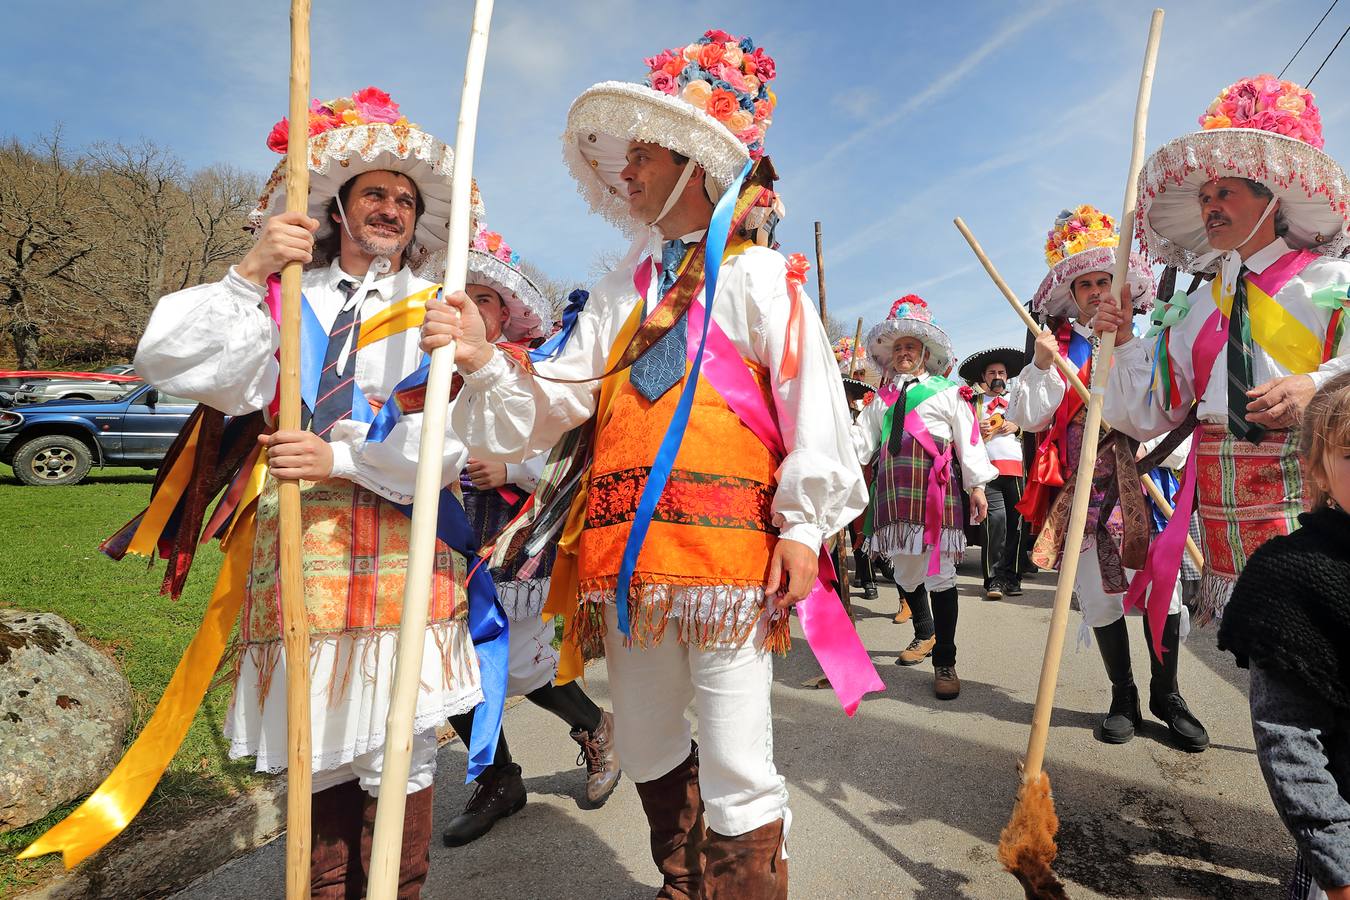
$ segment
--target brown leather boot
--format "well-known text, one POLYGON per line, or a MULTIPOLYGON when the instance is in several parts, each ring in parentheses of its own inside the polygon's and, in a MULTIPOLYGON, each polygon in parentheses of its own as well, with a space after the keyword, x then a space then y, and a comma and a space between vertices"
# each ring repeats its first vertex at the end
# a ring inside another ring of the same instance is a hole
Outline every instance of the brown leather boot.
POLYGON ((656 896, 660 900, 694 900, 702 895, 702 853, 705 837, 703 806, 699 789, 697 745, 693 744, 688 757, 674 769, 657 779, 635 785, 649 823, 652 858, 665 881, 656 896))
POLYGON ((345 900, 348 896, 359 897, 363 893, 364 875, 358 855, 361 841, 363 802, 366 795, 357 781, 353 780, 316 793, 312 796, 311 825, 311 897, 315 900, 345 900))
POLYGON ((788 893, 788 877, 787 860, 781 858, 783 819, 778 819, 743 835, 727 837, 709 829, 705 855, 704 891, 698 896, 707 900, 786 900, 788 893))
POLYGON ((613 714, 607 711, 602 713, 600 725, 592 732, 577 729, 570 732, 571 738, 580 745, 579 766, 584 760, 587 770, 587 786, 586 791, 588 803, 593 809, 603 805, 616 788, 621 776, 620 764, 613 746, 613 714))
POLYGON ((912 612, 906 599, 902 596, 900 602, 900 606, 898 611, 893 618, 893 622, 897 624, 902 624, 908 621, 912 618, 912 612))
MULTIPOLYGON (((432 832, 432 817, 434 790, 433 786, 406 796, 399 870, 398 900, 418 900, 429 871, 429 848, 432 832)), ((364 876, 360 889, 346 896, 353 899, 366 897, 372 852, 377 799, 362 792, 365 799, 360 837, 360 853, 361 869, 364 876)))

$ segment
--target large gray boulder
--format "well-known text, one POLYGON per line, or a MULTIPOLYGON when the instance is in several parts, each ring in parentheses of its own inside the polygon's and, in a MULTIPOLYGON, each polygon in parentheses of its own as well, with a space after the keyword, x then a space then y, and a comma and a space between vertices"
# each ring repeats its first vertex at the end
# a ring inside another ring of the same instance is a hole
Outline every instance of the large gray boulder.
POLYGON ((25 825, 95 789, 119 759, 132 717, 132 698, 129 684, 111 659, 79 640, 70 626, 55 614, 0 610, 0 833, 25 825))

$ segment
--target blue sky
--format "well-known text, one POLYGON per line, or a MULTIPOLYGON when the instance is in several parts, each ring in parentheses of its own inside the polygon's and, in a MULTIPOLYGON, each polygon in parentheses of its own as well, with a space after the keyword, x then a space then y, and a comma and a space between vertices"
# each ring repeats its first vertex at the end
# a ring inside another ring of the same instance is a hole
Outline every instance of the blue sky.
MULTIPOLYGON (((1119 216, 1139 69, 1152 4, 1134 2, 948 3, 748 2, 728 15, 725 3, 498 0, 483 95, 476 170, 492 225, 525 257, 559 280, 584 281, 598 251, 624 249, 625 239, 584 207, 561 161, 558 138, 571 100, 594 81, 641 78, 643 56, 691 41, 709 26, 751 36, 777 59, 779 105, 768 140, 789 214, 780 233, 784 252, 814 252, 813 221, 823 222, 829 312, 852 326, 859 315, 873 323, 903 293, 927 298, 962 356, 994 343, 1022 344, 1022 329, 950 222, 962 215, 1022 299, 1029 298, 1046 270, 1040 247, 1057 211, 1087 201, 1119 216)), ((286 0, 127 0, 123 2, 14 0, 0 10, 6 50, 0 65, 0 99, 10 115, 5 131, 27 139, 61 121, 71 144, 149 138, 174 150, 190 167, 225 161, 262 174, 278 161, 263 145, 267 131, 285 112, 289 53, 286 0)), ((452 141, 472 3, 467 0, 390 3, 313 0, 313 94, 328 98, 374 83, 392 94, 412 120, 452 141)), ((1220 88, 1245 75, 1279 71, 1329 4, 1324 0, 1177 3, 1168 7, 1149 123, 1149 150, 1186 131, 1220 88)), ((1350 43, 1334 56, 1315 82, 1329 153, 1350 161, 1350 43)), ((1337 8, 1285 76, 1304 83, 1350 21, 1350 8, 1337 8)))

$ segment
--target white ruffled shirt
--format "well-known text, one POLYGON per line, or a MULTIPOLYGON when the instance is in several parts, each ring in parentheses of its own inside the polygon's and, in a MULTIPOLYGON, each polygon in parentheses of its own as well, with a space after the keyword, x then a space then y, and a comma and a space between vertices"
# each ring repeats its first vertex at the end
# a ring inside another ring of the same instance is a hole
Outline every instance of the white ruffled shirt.
MULTIPOLYGON (((712 317, 744 357, 765 366, 770 374, 773 402, 787 451, 776 473, 778 485, 772 503, 773 523, 783 537, 817 549, 825 537, 842 529, 862 512, 867 502, 866 488, 849 441, 850 415, 832 349, 819 319, 809 310, 805 318, 799 376, 784 382, 779 374, 790 309, 784 257, 774 251, 753 246, 722 264, 712 317)), ((600 381, 562 383, 532 378, 497 352, 486 366, 464 376, 464 388, 452 407, 453 426, 476 456, 516 463, 552 447, 565 432, 592 417, 596 408, 600 381)), ((596 284, 564 352, 557 359, 539 364, 540 372, 561 379, 594 379, 601 375, 618 334, 634 307, 644 301, 635 288, 633 267, 622 267, 596 284)), ((654 294, 656 277, 648 292, 654 294)))
MULTIPOLYGON (((1065 398, 1067 383, 1062 375, 1053 365, 1047 369, 1038 368, 1033 358, 1032 363, 1024 367, 1008 396, 1009 403, 1006 418, 1028 432, 1039 433, 1050 427, 1055 413, 1065 398)), ((1094 331, 1074 320, 1070 325, 1074 331, 1090 341, 1094 340, 1094 331)), ((1095 362, 1097 346, 1094 341, 1092 353, 1095 362)))
MULTIPOLYGON (((959 386, 954 385, 932 395, 916 407, 920 419, 933 437, 951 443, 962 472, 962 484, 967 492, 983 487, 997 478, 999 473, 990 460, 984 444, 975 428, 973 406, 959 396, 959 386), (972 432, 977 440, 971 445, 972 432)), ((866 464, 880 448, 884 418, 889 407, 878 395, 862 411, 850 429, 855 455, 860 464, 866 464)), ((907 381, 927 382, 932 376, 925 372, 917 377, 909 375, 900 376, 895 382, 898 389, 907 381)))
MULTIPOLYGON (((166 392, 201 402, 226 414, 239 415, 267 408, 276 393, 279 365, 276 358, 280 332, 263 303, 265 289, 243 278, 233 266, 222 280, 169 294, 159 301, 142 336, 134 362, 137 373, 166 392)), ((383 442, 366 442, 369 424, 346 419, 334 425, 327 438, 333 453, 333 476, 356 482, 391 501, 404 504, 412 502, 423 415, 415 413, 403 415, 383 442)), ((355 352, 354 378, 374 407, 382 404, 399 381, 415 370, 421 358, 418 329, 409 329, 355 352)), ((345 280, 363 283, 363 279, 344 274, 337 262, 304 272, 301 287, 320 325, 327 331, 348 300, 338 287, 345 280)), ((396 302, 433 285, 405 268, 389 276, 367 278, 360 313, 363 322, 396 302)), ((456 480, 468 456, 463 444, 447 426, 442 473, 443 485, 456 480)))
MULTIPOLYGON (((1151 383, 1155 344, 1149 340, 1136 338, 1116 348, 1105 394, 1103 411, 1105 420, 1141 440, 1171 431, 1184 419, 1195 397, 1192 347, 1200 331, 1216 308, 1210 283, 1205 282, 1190 296, 1191 307, 1185 318, 1171 329, 1170 348, 1181 401, 1170 410, 1146 399, 1151 383)), ((1311 297, 1316 290, 1336 284, 1350 284, 1350 261, 1318 256, 1274 295, 1276 302, 1321 340, 1326 334, 1332 311, 1313 304, 1311 297)), ((1198 415, 1202 422, 1221 424, 1227 421, 1227 352, 1219 350, 1205 394, 1199 401, 1198 415)), ((1256 385, 1277 377, 1294 374, 1280 365, 1261 345, 1253 344, 1253 378, 1256 385)), ((1350 366, 1350 340, 1343 339, 1334 356, 1309 375, 1317 387, 1350 366)), ((1252 272, 1261 273, 1292 250, 1281 237, 1243 261, 1252 272)))

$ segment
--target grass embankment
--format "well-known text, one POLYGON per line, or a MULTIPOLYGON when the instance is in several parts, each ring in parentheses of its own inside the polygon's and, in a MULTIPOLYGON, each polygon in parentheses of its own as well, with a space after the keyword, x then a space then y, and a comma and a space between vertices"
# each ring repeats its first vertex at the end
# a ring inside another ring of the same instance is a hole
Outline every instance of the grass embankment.
MULTIPOLYGON (((0 607, 52 612, 67 620, 85 640, 113 655, 130 681, 135 705, 131 739, 148 719, 200 621, 222 559, 215 543, 201 548, 182 597, 177 602, 159 594, 164 568, 161 562, 150 568, 133 556, 116 564, 98 552, 99 543, 144 507, 154 473, 136 469, 95 469, 83 484, 65 487, 28 487, 17 484, 7 467, 0 466, 0 548, 0 607)), ((229 762, 220 729, 229 698, 229 685, 219 685, 209 694, 176 756, 141 816, 179 816, 187 808, 199 808, 255 784, 251 760, 229 762)), ((58 809, 43 820, 0 837, 0 897, 41 879, 61 863, 55 855, 36 861, 17 862, 13 856, 74 807, 58 809)))

